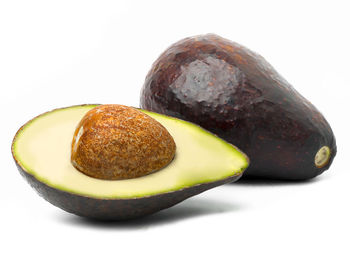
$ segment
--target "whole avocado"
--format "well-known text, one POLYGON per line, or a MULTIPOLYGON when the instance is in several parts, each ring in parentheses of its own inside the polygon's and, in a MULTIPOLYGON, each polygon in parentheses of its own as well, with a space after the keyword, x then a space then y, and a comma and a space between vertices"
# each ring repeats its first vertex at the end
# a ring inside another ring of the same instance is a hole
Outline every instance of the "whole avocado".
POLYGON ((307 100, 296 91, 263 57, 243 46, 214 34, 209 34, 186 38, 170 46, 154 63, 146 78, 141 94, 141 108, 194 122, 240 148, 249 156, 251 163, 244 176, 278 179, 300 180, 313 178, 329 168, 336 154, 336 142, 331 127, 321 113, 307 100))

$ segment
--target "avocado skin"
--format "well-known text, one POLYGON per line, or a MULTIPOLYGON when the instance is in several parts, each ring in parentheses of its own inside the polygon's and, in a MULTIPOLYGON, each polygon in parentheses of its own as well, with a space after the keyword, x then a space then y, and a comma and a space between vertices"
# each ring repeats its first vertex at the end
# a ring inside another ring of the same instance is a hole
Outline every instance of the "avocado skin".
POLYGON ((169 47, 154 63, 146 78, 141 94, 140 104, 142 108, 159 113, 165 114, 196 123, 238 147, 247 154, 250 159, 250 164, 243 177, 258 177, 274 179, 301 180, 313 178, 329 168, 337 152, 335 137, 329 124, 320 112, 307 100, 302 96, 283 78, 276 71, 263 57, 238 44, 213 34, 207 34, 183 39, 169 47), (329 146, 331 154, 328 164, 318 169, 314 163, 315 154, 323 146, 329 146))
POLYGON ((149 215, 177 204, 188 198, 220 185, 233 182, 239 179, 242 174, 238 174, 237 176, 233 176, 214 182, 195 185, 181 190, 145 197, 126 199, 101 199, 83 196, 53 188, 38 180, 32 175, 26 172, 15 160, 18 169, 20 173, 39 195, 52 204, 68 212, 84 217, 101 220, 126 220, 138 218, 149 215))

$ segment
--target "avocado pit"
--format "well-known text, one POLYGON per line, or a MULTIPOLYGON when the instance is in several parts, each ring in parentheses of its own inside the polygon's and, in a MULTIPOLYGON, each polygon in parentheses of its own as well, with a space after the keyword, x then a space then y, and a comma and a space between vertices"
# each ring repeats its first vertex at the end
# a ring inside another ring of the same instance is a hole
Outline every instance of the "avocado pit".
POLYGON ((81 120, 75 130, 71 147, 71 162, 74 167, 85 174, 94 178, 111 180, 120 179, 128 179, 140 177, 159 170, 168 165, 174 157, 176 148, 174 140, 168 131, 157 121, 139 110, 126 106, 112 104, 114 105, 101 105, 94 108, 87 112, 81 120))

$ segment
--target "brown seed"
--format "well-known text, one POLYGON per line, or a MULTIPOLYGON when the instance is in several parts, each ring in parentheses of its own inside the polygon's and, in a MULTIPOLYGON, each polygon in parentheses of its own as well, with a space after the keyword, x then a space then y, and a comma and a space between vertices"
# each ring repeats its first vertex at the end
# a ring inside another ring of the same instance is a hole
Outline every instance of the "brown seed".
POLYGON ((172 137, 166 129, 157 121, 139 110, 129 107, 121 105, 100 105, 87 112, 78 125, 75 131, 71 147, 71 162, 75 168, 89 176, 101 179, 126 179, 139 177, 156 171, 168 165, 172 160, 175 154, 176 146, 172 137))

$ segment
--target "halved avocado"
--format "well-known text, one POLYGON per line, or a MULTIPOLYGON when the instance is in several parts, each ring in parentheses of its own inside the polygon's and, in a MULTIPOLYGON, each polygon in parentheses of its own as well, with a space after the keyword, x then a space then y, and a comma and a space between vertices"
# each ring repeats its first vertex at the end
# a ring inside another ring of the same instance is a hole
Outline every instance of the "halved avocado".
POLYGON ((137 178, 120 180, 105 180, 93 178, 78 171, 70 162, 70 148, 74 131, 78 123, 86 113, 97 105, 78 105, 54 110, 38 116, 21 127, 15 136, 12 145, 12 153, 19 171, 42 197, 54 205, 72 213, 82 216, 99 219, 118 220, 134 218, 150 214, 174 205, 186 199, 216 186, 237 180, 248 166, 249 162, 245 154, 232 145, 194 124, 171 117, 143 110, 142 111, 157 120, 167 129, 174 139, 177 147, 176 153, 172 162, 164 168, 154 173, 137 178))

